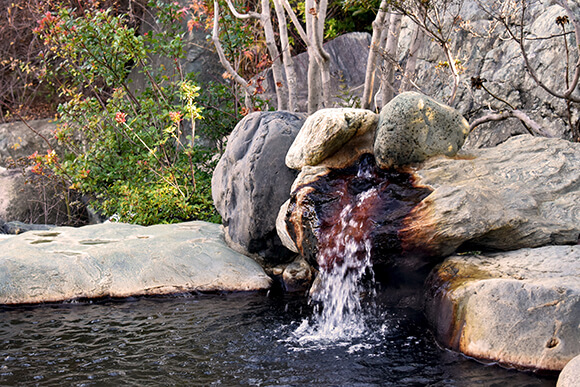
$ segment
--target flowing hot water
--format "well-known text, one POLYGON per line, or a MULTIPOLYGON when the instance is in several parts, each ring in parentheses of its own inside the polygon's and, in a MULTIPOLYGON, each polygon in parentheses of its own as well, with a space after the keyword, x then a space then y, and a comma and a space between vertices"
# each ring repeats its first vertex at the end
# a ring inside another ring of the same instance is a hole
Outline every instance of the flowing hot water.
POLYGON ((414 186, 411 174, 395 170, 382 170, 376 166, 373 156, 364 154, 354 166, 340 170, 335 170, 307 185, 307 199, 295 205, 304 207, 299 212, 305 214, 301 222, 306 225, 305 230, 306 255, 317 262, 319 269, 318 283, 314 285, 312 300, 316 304, 314 318, 302 323, 296 333, 301 342, 317 341, 333 342, 366 336, 374 332, 367 332, 365 320, 376 314, 373 307, 374 279, 373 265, 379 262, 389 265, 394 262, 409 259, 404 250, 399 233, 404 227, 406 218, 417 204, 430 193, 430 189, 414 186), (362 307, 361 300, 367 294, 368 308, 362 307))
POLYGON ((338 217, 332 217, 322 220, 318 240, 318 254, 317 259, 320 271, 316 289, 312 296, 312 300, 317 303, 312 321, 304 321, 296 332, 302 341, 334 341, 349 340, 363 335, 366 331, 365 316, 361 303, 362 294, 366 291, 373 292, 372 286, 374 281, 371 258, 372 244, 371 237, 374 221, 369 215, 380 200, 379 192, 386 181, 378 182, 374 173, 374 163, 364 161, 359 164, 357 174, 345 180, 348 184, 339 186, 333 193, 342 209, 338 212, 338 217), (369 279, 367 289, 363 286, 363 278, 369 279), (362 190, 348 187, 366 187, 362 190))

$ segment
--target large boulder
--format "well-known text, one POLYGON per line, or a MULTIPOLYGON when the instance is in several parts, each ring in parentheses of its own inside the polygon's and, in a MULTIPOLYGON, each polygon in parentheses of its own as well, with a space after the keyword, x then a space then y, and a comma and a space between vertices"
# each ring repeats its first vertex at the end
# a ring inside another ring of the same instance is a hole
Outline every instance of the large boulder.
MULTIPOLYGON (((326 107, 353 107, 358 104, 362 95, 365 78, 366 65, 371 39, 370 33, 362 32, 353 32, 339 36, 332 40, 325 43, 324 48, 330 56, 329 65, 331 80, 331 106, 326 107)), ((296 86, 298 111, 307 112, 308 88, 307 78, 309 58, 308 53, 304 52, 293 57, 297 79, 296 86)), ((263 85, 266 91, 261 97, 268 101, 272 107, 276 107, 275 85, 271 69, 269 69, 263 75, 265 79, 263 85)))
POLYGON ((142 226, 116 223, 106 223, 78 228, 60 227, 47 231, 30 231, 24 234, 0 239, 0 304, 13 304, 51 302, 82 298, 121 297, 200 291, 249 291, 269 288, 271 280, 256 262, 230 249, 225 243, 221 226, 200 221, 168 225, 142 226))
POLYGON ((426 283, 426 314, 433 326, 437 337, 446 346, 475 358, 498 362, 505 365, 545 370, 560 370, 580 352, 580 246, 549 246, 535 249, 526 249, 504 253, 453 256, 447 259, 431 274, 426 283))
POLYGON ((412 163, 422 162, 430 157, 438 155, 454 156, 462 146, 469 132, 469 124, 456 110, 422 94, 415 92, 406 92, 397 96, 382 108, 381 112, 374 145, 374 152, 378 165, 382 168, 398 167, 412 163))
POLYGON ((39 153, 46 153, 50 145, 46 142, 53 138, 57 125, 54 120, 46 119, 41 120, 35 120, 25 123, 18 121, 0 125, 0 166, 9 168, 13 166, 15 161, 25 158, 31 155, 36 151, 39 153))
POLYGON ((305 115, 286 112, 257 112, 249 115, 239 122, 229 138, 227 147, 214 172, 212 180, 212 193, 215 206, 222 217, 228 244, 236 250, 264 262, 278 263, 290 259, 293 254, 283 246, 277 234, 275 223, 280 206, 289 198, 290 187, 296 176, 297 172, 285 166, 285 156, 305 120, 305 115))
POLYGON ((580 354, 567 363, 560 374, 558 380, 556 387, 573 387, 578 386, 578 382, 580 379, 580 354))
POLYGON ((317 165, 340 150, 348 142, 355 137, 361 137, 368 132, 373 136, 378 122, 378 115, 368 110, 347 108, 333 108, 320 110, 308 117, 286 155, 286 165, 291 168, 301 170, 305 165, 313 166, 317 165))
POLYGON ((423 251, 430 255, 443 256, 451 254, 461 246, 465 249, 491 249, 512 250, 528 247, 537 247, 550 244, 574 244, 578 242, 580 231, 580 144, 560 139, 551 139, 522 135, 513 138, 494 148, 481 149, 466 153, 457 158, 442 157, 429 160, 415 171, 416 184, 434 190, 411 213, 400 235, 407 249, 423 251))
POLYGON ((415 169, 404 171, 372 169, 372 155, 363 156, 359 163, 344 169, 331 169, 322 165, 304 168, 292 188, 291 199, 278 221, 279 232, 288 247, 301 252, 311 263, 315 262, 325 230, 333 230, 341 212, 348 206, 365 214, 370 220, 366 231, 371 239, 372 260, 409 271, 417 270, 460 249, 485 250, 493 249, 510 250, 554 244, 576 244, 580 234, 580 144, 558 139, 539 138, 522 134, 495 148, 487 148, 461 154, 454 158, 440 157, 431 159, 415 169), (367 200, 367 195, 373 195, 372 201, 367 200))

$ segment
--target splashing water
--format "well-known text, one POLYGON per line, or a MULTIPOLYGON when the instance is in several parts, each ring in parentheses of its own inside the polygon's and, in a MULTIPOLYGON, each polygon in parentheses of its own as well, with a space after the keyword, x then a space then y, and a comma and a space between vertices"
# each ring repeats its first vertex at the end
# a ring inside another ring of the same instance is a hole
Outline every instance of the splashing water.
MULTIPOLYGON (((380 200, 378 188, 373 187, 353 196, 341 211, 337 221, 319 236, 318 262, 320 267, 319 282, 311 298, 316 304, 313 317, 309 320, 304 320, 295 333, 299 343, 345 343, 367 334, 365 315, 361 301, 365 288, 362 283, 363 278, 370 277, 370 285, 374 285, 374 276, 371 260, 371 243, 370 232, 373 220, 368 215, 368 209, 373 207, 380 200)), ((368 165, 361 165, 357 174, 357 179, 368 179, 372 176, 368 165)), ((344 192, 337 192, 339 197, 344 198, 344 192)), ((374 288, 369 295, 373 297, 374 288)))

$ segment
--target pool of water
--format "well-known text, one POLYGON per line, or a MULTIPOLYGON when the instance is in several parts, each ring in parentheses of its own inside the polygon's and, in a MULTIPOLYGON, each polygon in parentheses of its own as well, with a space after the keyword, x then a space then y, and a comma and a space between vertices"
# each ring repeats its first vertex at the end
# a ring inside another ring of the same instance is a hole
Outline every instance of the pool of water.
POLYGON ((511 387, 556 386, 556 377, 508 370, 495 365, 485 365, 438 347, 432 337, 420 312, 410 308, 397 308, 377 300, 365 314, 366 333, 358 338, 335 340, 315 337, 305 329, 313 312, 305 297, 259 293, 218 295, 186 295, 158 298, 142 298, 17 307, 0 307, 0 385, 85 386, 127 385, 132 386, 282 385, 293 386, 313 385, 358 386, 491 386, 511 387))

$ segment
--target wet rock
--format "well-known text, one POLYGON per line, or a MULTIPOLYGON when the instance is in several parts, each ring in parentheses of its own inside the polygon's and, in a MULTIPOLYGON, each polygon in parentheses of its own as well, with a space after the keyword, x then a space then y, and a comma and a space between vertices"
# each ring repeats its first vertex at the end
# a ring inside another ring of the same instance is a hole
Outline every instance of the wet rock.
POLYGON ((203 292, 224 291, 248 291, 269 288, 271 280, 255 261, 230 249, 225 243, 220 225, 203 222, 186 223, 145 227, 118 223, 106 223, 78 228, 60 227, 47 231, 31 231, 24 234, 0 239, 0 304, 13 304, 51 302, 82 298, 121 297, 199 291, 203 292))
POLYGON ((376 168, 372 155, 363 155, 359 161, 352 166, 342 169, 330 169, 324 166, 304 168, 292 187, 292 192, 284 221, 278 220, 279 232, 288 236, 293 242, 296 248, 312 266, 329 268, 334 265, 342 265, 343 252, 348 248, 355 255, 358 262, 362 262, 370 243, 371 258, 375 264, 388 263, 394 265, 404 262, 408 265, 415 264, 413 255, 407 256, 399 236, 399 230, 403 228, 406 217, 417 204, 430 193, 430 189, 414 186, 412 176, 407 173, 391 170, 383 170, 376 168), (326 259, 318 252, 331 250, 336 252, 326 259), (349 236, 346 238, 336 238, 340 234, 349 236))
POLYGON ((433 271, 426 283, 426 314, 434 327, 437 337, 445 346, 476 358, 494 361, 511 366, 547 370, 560 370, 574 357, 580 353, 580 280, 580 246, 548 246, 540 248, 493 254, 453 256, 449 258, 433 271))
POLYGON ((379 116, 369 110, 345 108, 335 108, 319 110, 307 118, 286 156, 286 165, 291 168, 300 170, 307 165, 314 166, 336 153, 343 145, 356 136, 361 136, 368 132, 375 132, 379 116))
POLYGON ((580 354, 568 362, 560 374, 558 380, 556 387, 577 387, 580 380, 580 354))
POLYGON ((212 180, 212 194, 215 206, 222 217, 228 244, 237 251, 255 258, 263 262, 277 263, 288 261, 294 254, 284 247, 277 234, 275 224, 279 208, 289 197, 290 187, 298 172, 286 167, 284 160, 285 156, 305 120, 305 115, 283 112, 257 112, 247 116, 239 122, 229 138, 227 147, 214 172, 212 180))
POLYGON ((400 235, 407 249, 423 251, 432 256, 445 256, 451 254, 459 248, 477 250, 495 249, 510 250, 554 244, 576 244, 580 233, 580 144, 558 139, 543 138, 521 135, 510 139, 497 147, 475 150, 454 159, 442 157, 430 160, 415 171, 416 184, 434 190, 410 214, 400 235))
POLYGON ((314 276, 314 270, 304 259, 298 258, 293 262, 286 266, 282 274, 282 281, 285 291, 290 292, 302 292, 306 293, 312 284, 314 276))
POLYGON ((374 147, 374 152, 378 165, 382 168, 396 167, 423 161, 432 156, 441 155, 453 156, 460 149, 469 133, 469 124, 456 110, 417 92, 406 92, 397 96, 382 108, 376 135, 374 147))

